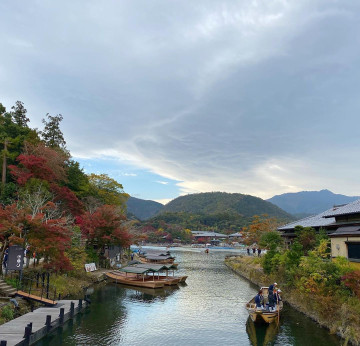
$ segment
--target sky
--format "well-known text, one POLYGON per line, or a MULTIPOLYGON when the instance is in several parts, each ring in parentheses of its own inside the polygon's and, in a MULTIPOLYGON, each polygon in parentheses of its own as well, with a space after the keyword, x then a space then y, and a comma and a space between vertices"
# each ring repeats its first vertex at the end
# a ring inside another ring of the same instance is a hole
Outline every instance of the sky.
POLYGON ((14 0, 0 2, 0 102, 9 109, 18 99, 25 103, 33 127, 42 128, 41 120, 47 113, 63 115, 62 129, 68 148, 87 173, 105 173, 123 184, 125 191, 135 197, 164 203, 183 194, 214 191, 249 194, 263 198, 288 192, 325 189, 348 195, 360 195, 359 127, 360 117, 360 2, 355 0, 265 0, 261 1, 109 0, 105 1, 85 0, 14 0))

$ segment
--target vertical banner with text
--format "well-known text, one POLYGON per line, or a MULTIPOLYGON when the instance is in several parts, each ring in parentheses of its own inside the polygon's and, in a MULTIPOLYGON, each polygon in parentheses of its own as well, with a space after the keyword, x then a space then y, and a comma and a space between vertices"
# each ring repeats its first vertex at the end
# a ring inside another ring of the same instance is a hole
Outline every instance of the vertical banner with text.
POLYGON ((7 270, 17 270, 21 271, 23 267, 24 249, 23 247, 16 245, 9 247, 8 261, 7 270))

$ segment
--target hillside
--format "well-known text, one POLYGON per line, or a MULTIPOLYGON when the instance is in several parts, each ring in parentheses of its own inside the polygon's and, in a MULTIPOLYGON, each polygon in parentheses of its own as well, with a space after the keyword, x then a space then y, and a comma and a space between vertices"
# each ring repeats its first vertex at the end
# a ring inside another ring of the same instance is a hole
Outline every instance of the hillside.
POLYGON ((317 214, 326 210, 336 205, 349 203, 360 198, 356 196, 352 197, 339 194, 335 194, 328 190, 322 190, 320 191, 305 191, 294 193, 288 193, 280 195, 277 195, 267 200, 268 201, 276 205, 287 212, 291 214, 309 214, 307 215, 317 214))
POLYGON ((160 203, 154 201, 148 200, 139 199, 134 197, 130 197, 127 202, 127 212, 128 214, 132 214, 136 217, 141 220, 145 220, 152 217, 158 213, 163 207, 164 206, 160 203))
POLYGON ((160 214, 167 213, 175 213, 182 212, 194 214, 208 214, 231 213, 235 213, 243 215, 245 217, 250 217, 254 215, 268 214, 271 217, 289 220, 293 217, 272 203, 265 201, 260 198, 249 195, 245 195, 237 193, 212 192, 210 193, 203 193, 181 196, 173 200, 167 204, 161 209, 160 214))

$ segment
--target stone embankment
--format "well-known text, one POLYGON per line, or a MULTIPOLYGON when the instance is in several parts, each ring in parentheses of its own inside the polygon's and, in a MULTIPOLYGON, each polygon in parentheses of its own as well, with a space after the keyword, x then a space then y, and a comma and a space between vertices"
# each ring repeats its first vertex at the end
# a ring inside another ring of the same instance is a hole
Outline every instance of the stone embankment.
POLYGON ((336 334, 345 339, 344 345, 347 345, 349 342, 354 345, 360 345, 360 327, 357 322, 359 316, 354 316, 355 312, 350 310, 348 305, 342 303, 340 298, 336 297, 332 297, 316 296, 312 294, 303 292, 282 282, 280 278, 273 275, 266 275, 263 271, 259 259, 251 256, 244 256, 228 256, 224 262, 227 266, 239 275, 247 279, 258 286, 268 286, 272 283, 277 282, 279 287, 281 287, 283 292, 282 294, 283 300, 297 310, 303 313, 324 327, 330 330, 330 332, 336 334))

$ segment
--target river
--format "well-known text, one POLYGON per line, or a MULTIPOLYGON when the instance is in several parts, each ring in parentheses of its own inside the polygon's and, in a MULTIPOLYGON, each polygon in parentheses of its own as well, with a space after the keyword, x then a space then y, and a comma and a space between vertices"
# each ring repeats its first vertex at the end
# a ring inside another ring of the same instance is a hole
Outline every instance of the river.
POLYGON ((226 251, 212 250, 206 255, 202 249, 175 248, 170 250, 179 264, 179 274, 188 275, 187 284, 178 287, 157 291, 125 288, 115 284, 109 284, 97 287, 91 297, 93 303, 85 312, 36 344, 37 346, 54 345, 154 345, 164 344, 171 345, 293 345, 340 345, 340 340, 335 336, 330 334, 311 320, 288 306, 285 306, 279 325, 255 326, 248 318, 248 314, 244 306, 247 301, 256 294, 256 287, 234 273, 224 265, 224 257, 232 252, 226 251))

